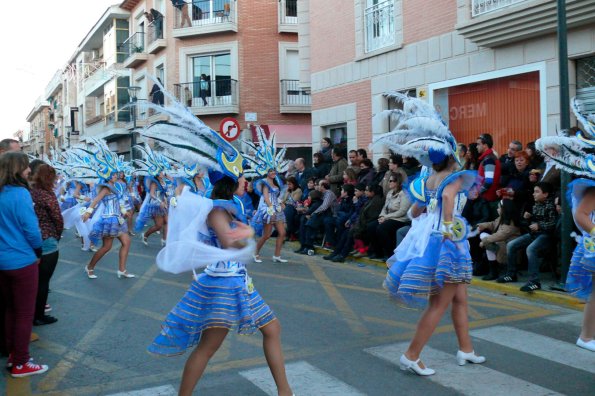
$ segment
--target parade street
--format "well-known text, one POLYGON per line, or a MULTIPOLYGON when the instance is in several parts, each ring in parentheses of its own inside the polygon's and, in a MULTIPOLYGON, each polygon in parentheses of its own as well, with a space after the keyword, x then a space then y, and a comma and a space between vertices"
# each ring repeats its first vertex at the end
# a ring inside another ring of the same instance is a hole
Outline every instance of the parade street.
MULTIPOLYGON (((422 354, 423 361, 438 372, 426 378, 399 369, 398 360, 412 337, 420 312, 400 307, 388 299, 382 284, 385 272, 382 268, 353 263, 330 263, 317 256, 312 257, 290 253, 291 244, 283 248, 290 263, 280 264, 269 261, 272 251, 270 244, 262 253, 264 263, 248 265, 255 286, 280 319, 288 378, 296 395, 397 395, 408 394, 431 395, 592 395, 595 388, 595 369, 592 352, 575 347, 582 316, 581 312, 548 304, 536 304, 473 287, 469 288, 469 316, 475 351, 487 358, 486 364, 458 366, 455 357, 458 344, 447 314, 422 354)), ((38 362, 53 368, 45 375, 18 379, 5 375, 0 383, 0 393, 11 395, 176 395, 184 363, 188 355, 167 358, 150 356, 145 350, 159 332, 161 321, 183 295, 191 280, 191 274, 173 275, 158 270, 153 260, 159 249, 159 236, 150 237, 148 248, 134 238, 127 269, 138 276, 133 279, 117 279, 117 249, 112 250, 95 270, 99 279, 89 280, 83 270, 92 253, 80 251, 79 242, 71 230, 66 232, 60 246, 60 261, 52 280, 49 301, 58 323, 33 328, 40 338, 30 346, 38 362)), ((196 395, 274 395, 276 391, 262 351, 261 335, 243 336, 231 333, 210 363, 195 391, 196 395)))

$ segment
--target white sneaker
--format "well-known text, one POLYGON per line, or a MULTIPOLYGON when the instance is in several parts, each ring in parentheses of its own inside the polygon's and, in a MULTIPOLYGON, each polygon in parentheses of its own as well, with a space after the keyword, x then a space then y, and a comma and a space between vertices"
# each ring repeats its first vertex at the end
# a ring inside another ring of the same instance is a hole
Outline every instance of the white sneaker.
POLYGON ((585 341, 584 341, 579 337, 576 343, 576 345, 582 348, 595 352, 595 340, 585 341))
POLYGON ((412 361, 406 358, 404 354, 400 356, 400 366, 401 370, 409 370, 420 376, 427 376, 435 374, 435 370, 431 369, 427 367, 422 369, 419 364, 421 360, 419 359, 416 361, 412 361))
POLYGON ((486 361, 485 357, 481 356, 477 356, 474 351, 470 352, 471 353, 466 353, 459 350, 456 355, 456 358, 458 365, 462 366, 466 364, 468 362, 479 364, 483 363, 486 361))
POLYGON ((274 262, 286 263, 289 261, 286 259, 281 258, 281 256, 272 256, 273 263, 274 262))

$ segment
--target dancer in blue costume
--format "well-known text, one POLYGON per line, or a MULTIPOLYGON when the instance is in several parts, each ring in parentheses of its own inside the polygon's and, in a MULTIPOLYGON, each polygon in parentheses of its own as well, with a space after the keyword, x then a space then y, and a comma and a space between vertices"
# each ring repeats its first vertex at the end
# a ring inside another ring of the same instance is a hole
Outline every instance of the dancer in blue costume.
POLYGON ((413 204, 409 214, 413 217, 412 228, 387 263, 389 269, 384 285, 394 299, 409 306, 426 308, 416 327, 415 334, 407 350, 400 358, 401 368, 423 376, 435 374, 434 370, 427 367, 420 360, 421 353, 448 307, 452 304, 452 319, 457 336, 459 347, 456 357, 457 364, 463 365, 468 362, 483 363, 485 358, 475 354, 469 334, 467 306, 467 286, 472 276, 472 264, 467 239, 467 225, 461 214, 466 198, 467 191, 475 184, 477 176, 474 171, 455 172, 460 166, 457 162, 457 144, 451 133, 432 107, 424 101, 399 94, 388 94, 403 103, 403 110, 392 111, 391 115, 399 119, 395 130, 378 138, 376 142, 401 155, 416 158, 428 169, 432 169, 431 174, 425 173, 410 184, 409 190, 413 204))
POLYGON ((83 214, 83 221, 89 220, 97 209, 97 220, 93 225, 89 236, 92 242, 97 245, 98 241, 102 241, 103 245, 93 256, 90 262, 85 268, 89 280, 98 278, 94 273, 94 268, 102 257, 111 250, 114 238, 118 238, 121 244, 119 255, 119 264, 116 277, 135 278, 133 274, 127 272, 126 264, 130 246, 130 239, 125 218, 126 214, 121 197, 121 192, 117 187, 118 174, 127 165, 119 161, 117 155, 109 150, 105 142, 93 139, 96 152, 90 152, 84 149, 79 149, 82 155, 87 154, 91 162, 86 166, 79 166, 78 169, 93 173, 100 181, 97 187, 98 191, 97 195, 83 214))
POLYGON ((595 146, 595 114, 586 115, 581 111, 582 103, 575 97, 572 102, 572 110, 582 126, 581 130, 574 136, 566 136, 564 131, 558 136, 549 136, 536 140, 536 146, 543 154, 546 160, 561 170, 580 176, 587 177, 574 180, 568 187, 568 193, 574 220, 581 233, 577 246, 574 250, 566 280, 566 291, 585 301, 584 315, 580 335, 576 342, 576 346, 595 352, 595 306, 593 286, 595 278, 595 179, 595 157, 592 153, 595 146))
POLYGON ((253 151, 255 155, 245 155, 252 168, 249 175, 264 177, 254 183, 254 189, 260 196, 260 201, 256 212, 252 220, 253 224, 262 225, 262 235, 257 244, 254 261, 258 263, 262 262, 259 254, 262 247, 270 237, 274 226, 278 233, 272 262, 286 263, 286 259, 281 258, 281 249, 284 242, 286 233, 285 222, 284 205, 281 200, 281 184, 278 174, 287 171, 289 162, 284 159, 286 148, 281 149, 277 154, 275 143, 275 134, 271 133, 270 138, 267 138, 263 129, 257 126, 257 136, 260 143, 258 147, 251 142, 245 142, 253 151))
POLYGON ((239 210, 233 196, 243 194, 245 183, 243 175, 243 159, 239 152, 205 125, 174 99, 170 98, 172 104, 168 107, 155 106, 155 110, 168 115, 171 121, 166 125, 158 124, 150 126, 142 132, 145 136, 157 140, 173 153, 177 159, 186 155, 182 162, 195 164, 210 169, 209 178, 213 183, 212 200, 201 196, 197 187, 201 179, 198 171, 192 179, 191 188, 183 190, 175 205, 170 206, 171 224, 170 234, 167 245, 157 256, 157 265, 166 271, 178 273, 206 266, 204 273, 195 278, 186 294, 167 316, 158 335, 148 349, 152 353, 168 356, 180 354, 195 346, 185 365, 179 392, 183 396, 191 395, 198 381, 202 376, 209 361, 221 345, 230 330, 235 329, 240 333, 247 334, 260 330, 263 335, 263 348, 280 396, 293 395, 285 374, 284 361, 280 340, 280 325, 274 314, 255 289, 244 265, 251 257, 254 250, 253 229, 238 220, 239 210))
POLYGON ((158 231, 162 232, 161 246, 165 246, 167 234, 168 210, 168 203, 170 196, 168 196, 168 182, 166 178, 166 173, 170 168, 169 162, 164 156, 154 152, 150 147, 138 146, 134 147, 143 154, 143 160, 134 160, 141 168, 135 172, 145 176, 145 186, 147 193, 136 220, 135 229, 136 232, 141 232, 141 238, 143 243, 148 246, 148 237, 153 233, 158 231), (143 228, 150 219, 153 219, 154 225, 144 232, 142 232, 143 228))

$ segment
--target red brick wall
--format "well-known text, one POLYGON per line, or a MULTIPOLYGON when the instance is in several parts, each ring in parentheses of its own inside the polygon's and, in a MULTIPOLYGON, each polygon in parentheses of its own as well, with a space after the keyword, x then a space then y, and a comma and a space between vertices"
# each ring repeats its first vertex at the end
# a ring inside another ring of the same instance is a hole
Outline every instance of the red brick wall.
POLYGON ((310 28, 311 72, 314 73, 353 61, 355 57, 355 25, 354 2, 345 0, 310 0, 310 28))
POLYGON ((371 91, 371 85, 369 80, 320 92, 313 95, 313 108, 322 109, 356 102, 356 118, 357 140, 357 147, 367 149, 372 140, 371 91))
POLYGON ((457 0, 424 0, 406 1, 402 1, 403 7, 404 44, 409 44, 453 31, 457 20, 457 0))

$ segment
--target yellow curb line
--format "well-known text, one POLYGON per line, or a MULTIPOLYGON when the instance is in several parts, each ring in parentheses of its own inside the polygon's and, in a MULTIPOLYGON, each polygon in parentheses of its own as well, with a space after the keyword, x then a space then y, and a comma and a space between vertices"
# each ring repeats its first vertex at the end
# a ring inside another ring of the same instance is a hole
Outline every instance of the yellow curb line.
MULTIPOLYGON (((567 294, 559 294, 555 292, 544 290, 528 293, 520 291, 518 284, 501 284, 490 281, 483 281, 478 277, 474 277, 471 284, 480 288, 488 289, 499 292, 504 295, 507 295, 524 298, 534 302, 547 302, 582 311, 584 308, 584 303, 580 301, 571 295, 567 294)), ((386 263, 378 260, 372 260, 368 258, 357 258, 349 255, 346 259, 354 262, 361 263, 386 269, 386 263)), ((316 246, 315 250, 317 254, 328 254, 330 250, 316 246)))

